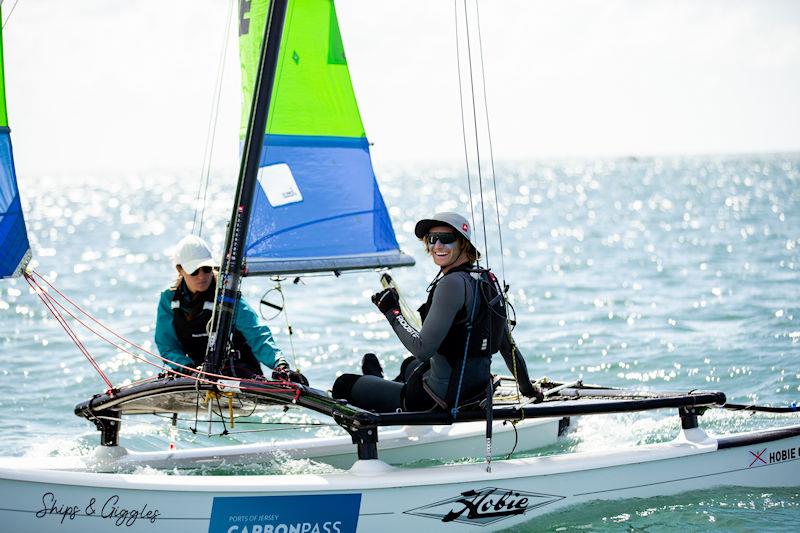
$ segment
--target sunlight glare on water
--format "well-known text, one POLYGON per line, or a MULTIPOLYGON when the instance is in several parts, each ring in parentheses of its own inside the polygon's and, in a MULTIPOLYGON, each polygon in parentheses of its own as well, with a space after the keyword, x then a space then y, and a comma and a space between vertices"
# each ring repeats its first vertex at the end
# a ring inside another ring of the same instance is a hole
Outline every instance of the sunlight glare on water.
MULTIPOLYGON (((800 278, 800 157, 779 155, 721 158, 583 160, 498 165, 498 203, 502 221, 503 262, 500 256, 493 192, 487 185, 486 240, 478 217, 476 238, 494 271, 507 279, 518 322, 514 334, 534 376, 655 390, 722 389, 731 401, 785 405, 800 398, 800 278)), ((157 295, 174 277, 168 249, 191 229, 196 182, 183 177, 146 175, 120 181, 98 176, 58 181, 48 177, 20 182, 37 271, 117 333, 151 350, 157 295)), ((2 455, 51 455, 89 453, 98 440, 95 429, 71 413, 75 404, 106 388, 98 376, 21 279, 0 285, 0 345, 5 356, 0 364, 2 455)), ((338 373, 357 371, 362 353, 376 352, 391 376, 406 354, 368 298, 379 286, 376 273, 360 273, 283 282, 287 313, 293 329, 291 353, 285 314, 270 320, 277 341, 317 388, 328 388, 338 373)), ((798 530, 800 524, 796 491, 756 492, 730 489, 663 498, 592 504, 545 519, 534 530, 668 531, 680 524, 684 531, 798 530)), ((389 170, 378 178, 402 248, 417 259, 418 267, 392 272, 413 308, 425 300, 427 283, 437 273, 413 234, 414 221, 444 208, 469 214, 469 192, 462 172, 453 168, 431 167, 389 170)), ((675 437, 679 423, 671 412, 589 418, 576 422, 556 451, 578 451, 661 442, 675 437)), ((335 427, 210 437, 185 431, 176 435, 155 421, 123 425, 122 442, 131 449, 163 450, 174 440, 181 448, 339 432, 335 427)), ((80 337, 114 383, 142 379, 158 371, 81 330, 80 337)), ((202 234, 219 251, 230 209, 232 178, 213 180, 202 234)), ((784 425, 787 417, 714 412, 703 416, 704 427, 717 434, 784 425)), ((245 296, 253 304, 276 283, 265 278, 246 279, 245 296)), ((329 467, 289 461, 279 472, 324 472, 329 467)), ((263 465, 223 474, 276 472, 263 465)))

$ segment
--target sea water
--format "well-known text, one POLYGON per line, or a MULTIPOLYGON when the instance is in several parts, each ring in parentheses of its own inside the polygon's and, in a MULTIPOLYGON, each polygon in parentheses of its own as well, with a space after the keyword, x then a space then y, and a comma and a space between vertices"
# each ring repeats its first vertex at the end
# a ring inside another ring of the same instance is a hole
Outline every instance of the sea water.
MULTIPOLYGON (((492 269, 508 282, 518 324, 513 332, 534 376, 651 390, 723 390, 731 402, 785 405, 800 399, 800 154, 760 156, 583 160, 497 164, 495 189, 490 171, 468 184, 464 171, 447 166, 381 168, 379 181, 402 248, 416 259, 417 267, 393 271, 406 299, 416 308, 436 270, 413 235, 413 222, 438 210, 456 210, 476 219, 476 239, 492 269)), ((188 173, 174 175, 33 177, 20 180, 37 272, 119 335, 151 351, 157 296, 175 277, 168 250, 182 236, 192 231, 199 182, 188 173)), ((96 430, 71 412, 75 404, 105 389, 105 384, 22 279, 0 284, 0 455, 50 455, 88 453, 99 442, 96 430)), ((288 358, 319 388, 328 388, 338 373, 357 371, 363 352, 377 352, 390 375, 406 354, 368 297, 380 287, 375 272, 282 279, 285 311, 268 322, 288 358)), ((732 488, 659 498, 587 504, 540 518, 516 531, 705 531, 800 530, 800 494, 794 489, 757 490, 732 488)), ((553 451, 579 451, 665 441, 677 435, 679 424, 673 412, 657 412, 578 419, 553 451)), ((145 450, 211 445, 337 432, 323 421, 291 413, 288 427, 275 417, 271 433, 238 433, 224 437, 207 437, 202 423, 197 434, 151 420, 126 422, 121 438, 126 447, 145 450)), ((74 325, 83 343, 114 384, 151 376, 159 371, 74 325)), ((234 176, 212 180, 203 214, 203 234, 219 251, 230 209, 234 176)), ((714 411, 702 417, 703 428, 718 435, 797 422, 797 416, 746 415, 714 411)), ((288 460, 250 470, 325 472, 332 468, 312 462, 288 460)), ((245 297, 254 305, 279 282, 265 278, 249 278, 244 283, 245 297)), ((266 299, 280 298, 274 289, 266 299)), ((495 371, 506 371, 498 360, 495 371)))

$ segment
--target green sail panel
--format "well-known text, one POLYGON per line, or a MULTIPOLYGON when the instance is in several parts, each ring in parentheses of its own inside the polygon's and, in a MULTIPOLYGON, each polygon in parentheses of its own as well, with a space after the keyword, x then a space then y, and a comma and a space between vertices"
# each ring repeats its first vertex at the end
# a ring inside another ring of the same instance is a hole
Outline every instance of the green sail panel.
MULTIPOLYGON (((245 253, 249 275, 365 269, 413 265, 413 259, 401 252, 372 167, 369 145, 355 98, 335 8, 332 0, 289 0, 277 61, 275 77, 262 144, 258 180, 250 211, 245 253)), ((244 100, 242 136, 246 135, 268 4, 266 0, 253 0, 240 5, 240 46, 244 100)))
MULTIPOLYGON (((356 100, 345 55, 334 4, 331 0, 289 0, 284 32, 282 37, 275 81, 266 130, 266 134, 347 137, 362 138, 366 136, 356 100)), ((267 9, 269 0, 253 0, 242 3, 240 17, 240 52, 242 67, 242 81, 243 101, 241 138, 246 134, 267 9)))
MULTIPOLYGON (((3 61, 2 29, 0 27, 0 251, 0 279, 19 276, 24 270, 31 258, 30 248, 17 183, 7 113, 5 89, 5 76, 3 61)), ((3 13, 0 9, 0 21, 3 13)))

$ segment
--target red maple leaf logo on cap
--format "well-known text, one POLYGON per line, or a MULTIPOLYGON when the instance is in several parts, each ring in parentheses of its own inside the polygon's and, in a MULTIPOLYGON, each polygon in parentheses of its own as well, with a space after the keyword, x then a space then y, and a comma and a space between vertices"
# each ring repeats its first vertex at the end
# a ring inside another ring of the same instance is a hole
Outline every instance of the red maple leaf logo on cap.
POLYGON ((463 225, 462 223, 462 228, 465 232, 469 230, 468 224, 464 223, 463 225))

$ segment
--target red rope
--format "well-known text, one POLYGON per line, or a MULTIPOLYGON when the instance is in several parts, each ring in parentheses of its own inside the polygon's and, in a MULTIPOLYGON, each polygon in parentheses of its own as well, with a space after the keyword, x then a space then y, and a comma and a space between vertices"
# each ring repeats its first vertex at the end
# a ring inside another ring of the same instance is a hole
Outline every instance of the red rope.
POLYGON ((52 314, 76 345, 81 352, 95 369, 106 384, 110 390, 114 387, 111 382, 96 362, 78 336, 72 329, 61 314, 58 311, 52 303, 56 303, 48 293, 26 272, 24 276, 33 290, 42 301, 45 306, 52 314))
MULTIPOLYGON (((213 374, 195 369, 172 361, 161 356, 139 345, 120 335, 101 322, 60 291, 45 278, 34 271, 33 273, 39 278, 61 297, 76 309, 80 313, 85 316, 115 337, 150 356, 158 359, 163 362, 176 365, 183 369, 191 372, 192 374, 186 374, 176 371, 176 374, 186 377, 195 377, 193 374, 199 373, 213 377, 227 377, 221 375, 213 374)), ((141 361, 160 369, 164 368, 159 365, 138 354, 130 351, 124 347, 105 337, 73 314, 64 306, 59 302, 54 300, 55 303, 65 311, 68 315, 97 336, 109 344, 141 361)))
MULTIPOLYGON (((99 373, 111 390, 113 386, 94 359, 63 317, 55 307, 62 309, 65 313, 99 338, 114 347, 138 360, 161 370, 162 366, 126 348, 107 338, 78 317, 51 295, 31 276, 26 272, 25 277, 29 284, 73 340, 90 363, 99 373)), ((172 369, 174 374, 208 384, 216 384, 211 378, 231 379, 231 376, 211 373, 176 363, 157 354, 123 337, 98 320, 58 289, 38 272, 29 271, 43 282, 78 312, 118 339, 154 358, 171 365, 176 365, 186 372, 182 372, 172 369)), ((274 382, 279 388, 265 391, 276 393, 288 390, 295 394, 295 401, 302 391, 298 385, 287 380, 280 379, 274 382)), ((247 387, 247 383, 264 383, 259 379, 236 379, 245 386, 238 386, 242 390, 266 390, 262 387, 247 387)), ((147 381, 143 379, 132 383, 133 385, 147 381)))

